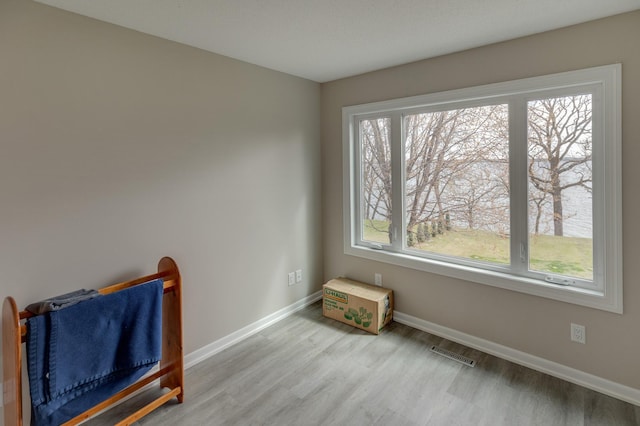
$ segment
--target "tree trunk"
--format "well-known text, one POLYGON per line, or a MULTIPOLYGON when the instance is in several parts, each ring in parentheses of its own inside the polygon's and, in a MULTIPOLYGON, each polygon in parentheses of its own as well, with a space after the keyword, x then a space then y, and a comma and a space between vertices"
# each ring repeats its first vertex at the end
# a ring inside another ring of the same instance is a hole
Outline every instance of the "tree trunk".
POLYGON ((540 231, 540 226, 542 215, 542 203, 543 199, 539 201, 536 201, 536 206, 537 210, 536 211, 535 226, 534 231, 535 235, 539 235, 540 231))
POLYGON ((554 236, 563 236, 563 216, 562 193, 562 188, 560 184, 559 174, 552 172, 552 187, 553 209, 554 236))

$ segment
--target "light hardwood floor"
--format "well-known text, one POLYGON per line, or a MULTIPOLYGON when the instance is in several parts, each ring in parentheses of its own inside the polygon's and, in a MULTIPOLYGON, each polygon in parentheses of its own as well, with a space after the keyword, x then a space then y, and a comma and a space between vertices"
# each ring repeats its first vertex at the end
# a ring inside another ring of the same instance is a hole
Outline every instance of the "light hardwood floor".
MULTIPOLYGON (((375 336, 323 317, 318 302, 186 371, 186 395, 184 404, 171 402, 139 421, 140 425, 360 425, 428 425, 433 426, 474 425, 509 426, 532 425, 596 425, 611 426, 640 425, 640 408, 621 401, 397 323, 391 323, 380 335, 375 336), (433 343, 476 360, 478 365, 472 368, 432 353, 428 350, 433 343)), ((159 390, 151 390, 89 421, 88 425, 111 425, 124 417, 123 413, 151 398, 159 390)))

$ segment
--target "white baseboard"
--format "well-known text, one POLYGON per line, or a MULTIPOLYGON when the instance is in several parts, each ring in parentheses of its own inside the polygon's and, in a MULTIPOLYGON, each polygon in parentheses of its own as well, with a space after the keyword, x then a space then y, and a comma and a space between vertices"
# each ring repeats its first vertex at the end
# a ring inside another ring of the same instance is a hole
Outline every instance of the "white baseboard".
POLYGON ((322 291, 318 291, 282 309, 215 341, 185 356, 184 363, 185 369, 195 365, 231 346, 257 333, 267 327, 287 317, 322 298, 322 291))
MULTIPOLYGON (((495 356, 593 390, 633 404, 640 406, 640 390, 633 388, 575 369, 480 338, 467 334, 396 311, 394 311, 394 321, 450 340, 495 356)), ((322 298, 322 292, 318 291, 282 309, 240 329, 185 356, 185 369, 193 366, 231 346, 257 333, 267 327, 289 316, 322 298)))
POLYGON ((640 406, 640 390, 627 386, 569 367, 480 338, 399 312, 394 310, 394 321, 433 334, 506 360, 541 372, 613 397, 632 404, 640 406))
MULTIPOLYGON (((231 346, 257 333, 267 327, 289 316, 322 298, 322 291, 318 291, 282 309, 240 329, 185 356, 184 363, 184 368, 186 369, 195 365, 231 346)), ((155 382, 142 388, 118 403, 121 403, 130 398, 146 390, 155 384, 155 382)), ((152 374, 159 369, 157 366, 146 374, 148 375, 152 374)), ((4 405, 0 398, 0 408, 4 405)))

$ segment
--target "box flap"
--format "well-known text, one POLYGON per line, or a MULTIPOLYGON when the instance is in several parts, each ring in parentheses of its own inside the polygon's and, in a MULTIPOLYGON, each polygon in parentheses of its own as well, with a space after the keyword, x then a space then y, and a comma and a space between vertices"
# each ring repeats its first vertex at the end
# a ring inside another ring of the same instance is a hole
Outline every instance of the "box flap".
POLYGON ((328 281, 324 286, 324 287, 343 292, 349 293, 355 296, 371 300, 379 300, 385 298, 391 291, 391 290, 344 278, 338 278, 328 281))

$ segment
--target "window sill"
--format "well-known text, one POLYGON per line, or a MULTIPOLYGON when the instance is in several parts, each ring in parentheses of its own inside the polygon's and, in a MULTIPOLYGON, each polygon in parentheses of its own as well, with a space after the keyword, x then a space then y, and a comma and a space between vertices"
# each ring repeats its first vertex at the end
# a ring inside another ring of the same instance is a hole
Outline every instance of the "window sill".
POLYGON ((554 300, 616 313, 622 314, 622 290, 613 294, 607 294, 603 292, 568 286, 553 284, 544 281, 515 276, 510 274, 443 262, 435 260, 412 256, 407 254, 397 253, 365 247, 345 244, 345 254, 408 268, 472 282, 554 300))

